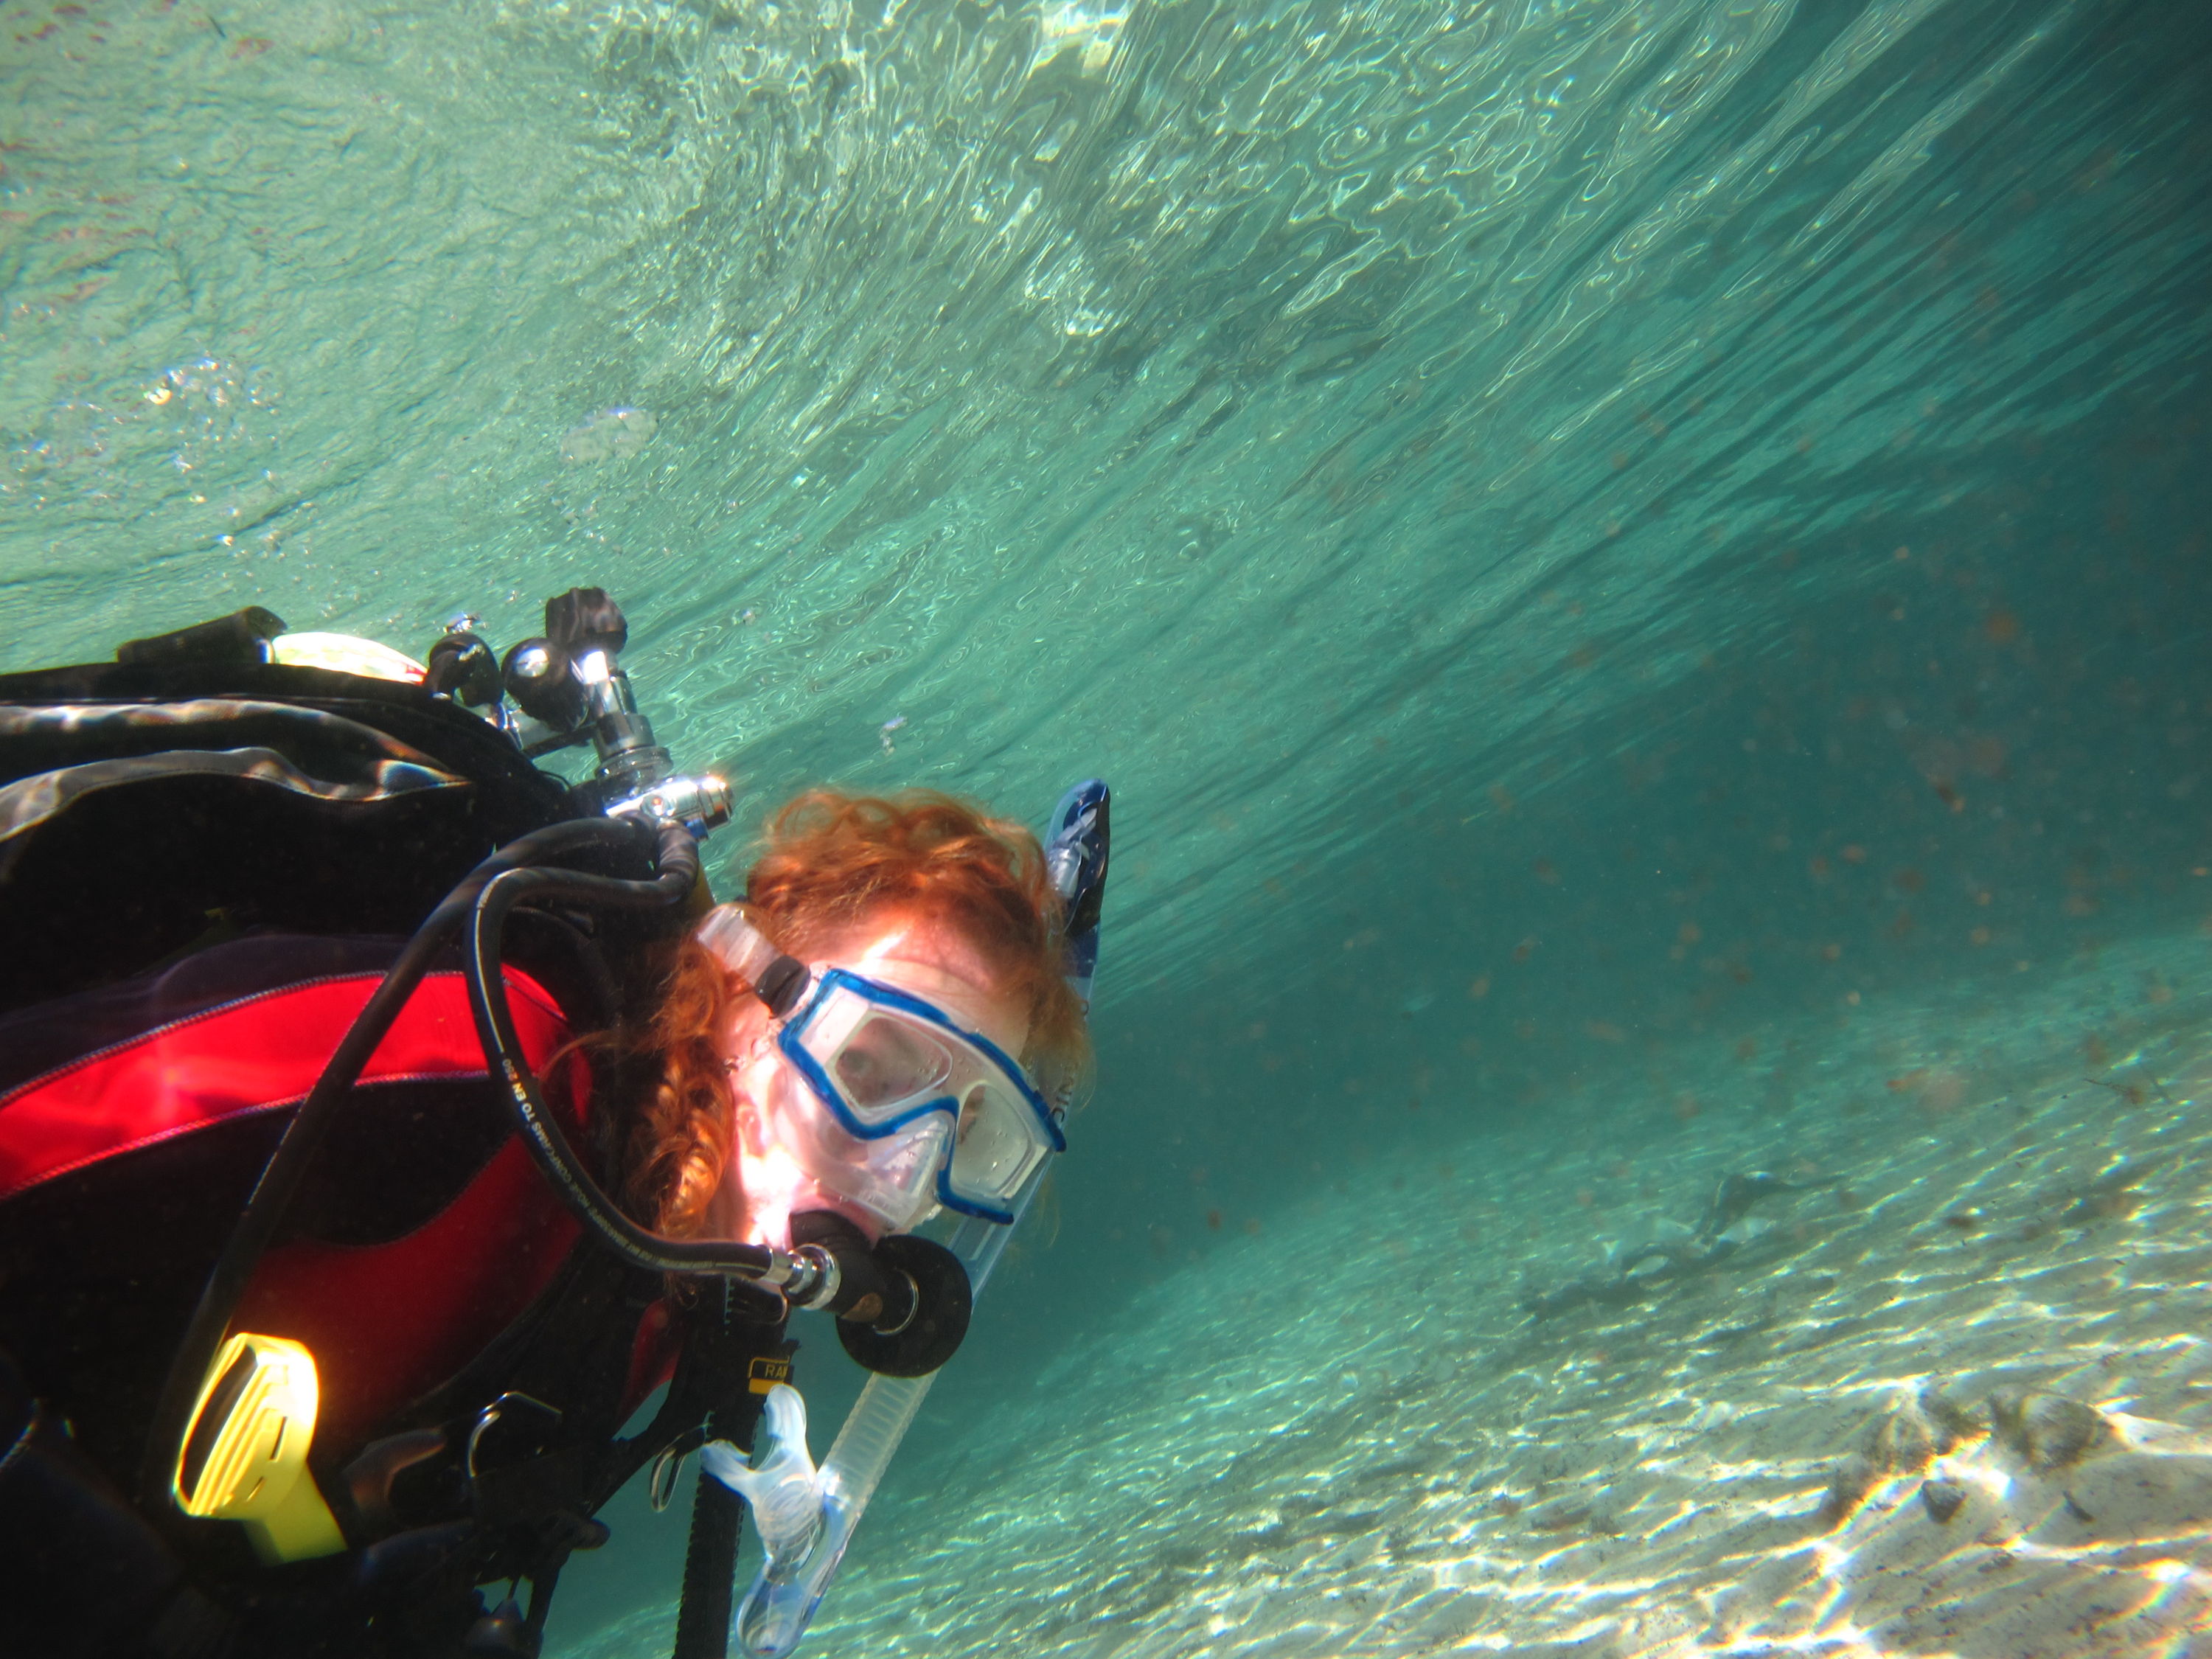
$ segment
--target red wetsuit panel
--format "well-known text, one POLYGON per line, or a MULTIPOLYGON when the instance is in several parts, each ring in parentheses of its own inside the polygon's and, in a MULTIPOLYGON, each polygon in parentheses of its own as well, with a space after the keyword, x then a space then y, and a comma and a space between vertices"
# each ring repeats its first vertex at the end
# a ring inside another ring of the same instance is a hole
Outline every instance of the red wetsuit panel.
MULTIPOLYGON (((216 1006, 86 1055, 0 1095, 0 1200, 104 1158, 155 1143, 239 1114, 290 1108, 301 1101, 382 975, 364 973, 288 986, 216 1006)), ((450 971, 426 975, 363 1070, 362 1083, 485 1076, 462 975, 450 971)), ((534 981, 509 970, 516 1028, 531 1065, 539 1066, 567 1032, 556 1006, 534 981)))
POLYGON ((321 1397, 316 1434, 319 1449, 352 1448, 389 1416, 460 1370, 541 1291, 560 1266, 579 1231, 517 1140, 510 1139, 453 1204, 422 1227, 390 1243, 357 1248, 300 1240, 270 1250, 257 1271, 233 1318, 233 1328, 301 1340, 316 1358, 321 1397))
MULTIPOLYGON (((342 1455, 388 1415, 459 1370, 532 1301, 556 1273, 579 1231, 512 1136, 450 1203, 414 1230, 390 1241, 357 1246, 296 1238, 266 1254, 240 1302, 231 1327, 301 1340, 316 1357, 321 1395, 316 1443, 342 1455)), ((100 1048, 0 1093, 0 1200, 114 1155, 151 1146, 238 1116, 288 1109, 299 1104, 382 975, 371 971, 298 981, 218 1004, 100 1048)), ((487 1078, 462 975, 448 971, 426 975, 363 1070, 363 1085, 487 1078)), ((568 1033, 557 1006, 538 983, 512 969, 506 973, 518 1033, 528 1062, 540 1071, 568 1033)), ((584 1100, 589 1069, 573 1054, 562 1066, 568 1099, 584 1100)))

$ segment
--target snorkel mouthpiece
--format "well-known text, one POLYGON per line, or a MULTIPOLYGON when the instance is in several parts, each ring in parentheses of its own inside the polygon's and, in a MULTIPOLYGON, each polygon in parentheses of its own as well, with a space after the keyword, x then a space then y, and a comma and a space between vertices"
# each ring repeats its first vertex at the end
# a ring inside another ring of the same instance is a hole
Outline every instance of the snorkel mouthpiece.
POLYGON ((926 1238, 907 1234, 891 1234, 872 1246, 855 1223, 834 1211, 811 1211, 794 1214, 789 1222, 794 1253, 817 1252, 831 1263, 817 1298, 800 1304, 825 1309, 836 1316, 839 1340, 856 1363, 879 1375, 908 1377, 927 1375, 949 1361, 965 1337, 972 1313, 972 1291, 966 1267, 949 1249, 926 1238))

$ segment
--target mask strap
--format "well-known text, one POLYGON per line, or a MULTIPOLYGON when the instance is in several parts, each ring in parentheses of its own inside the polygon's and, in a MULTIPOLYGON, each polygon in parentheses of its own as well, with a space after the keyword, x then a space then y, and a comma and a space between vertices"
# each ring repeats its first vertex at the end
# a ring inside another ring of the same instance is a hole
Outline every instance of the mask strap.
POLYGON ((695 937, 731 971, 746 982, 776 1018, 785 1018, 797 1006, 807 990, 811 977, 803 963, 779 951, 735 904, 714 906, 695 930, 695 937))

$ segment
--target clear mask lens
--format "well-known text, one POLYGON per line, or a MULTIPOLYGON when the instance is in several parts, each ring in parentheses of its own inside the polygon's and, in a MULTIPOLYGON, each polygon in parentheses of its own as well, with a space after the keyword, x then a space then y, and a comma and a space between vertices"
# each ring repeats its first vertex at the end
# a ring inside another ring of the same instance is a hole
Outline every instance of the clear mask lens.
POLYGON ((952 1064, 944 1045, 905 1021, 884 1016, 864 1019, 846 1041, 834 1059, 833 1074, 852 1108, 864 1118, 890 1110, 939 1089, 950 1074, 952 1064))
POLYGON ((1017 1191, 1047 1152, 1042 1138, 1030 1127, 1027 1104, 1006 1091, 981 1082, 970 1088, 961 1106, 948 1181, 954 1192, 1002 1202, 1017 1191))

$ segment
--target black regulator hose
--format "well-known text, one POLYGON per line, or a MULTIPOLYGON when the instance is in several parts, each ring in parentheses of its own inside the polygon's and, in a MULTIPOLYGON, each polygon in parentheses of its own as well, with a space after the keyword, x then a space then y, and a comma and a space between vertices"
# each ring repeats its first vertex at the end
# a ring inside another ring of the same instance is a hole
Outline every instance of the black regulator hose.
POLYGON ((653 1233, 625 1216, 581 1163, 545 1102, 522 1052, 500 965, 500 945, 506 920, 517 904, 569 902, 592 908, 645 909, 673 906, 687 898, 698 876, 698 856, 690 833, 677 823, 659 830, 659 874, 650 880, 631 881, 545 868, 515 868, 498 874, 483 886, 468 915, 463 963, 480 1040, 497 1083, 506 1091, 525 1145, 564 1206, 606 1247, 635 1267, 666 1273, 729 1277, 738 1316, 762 1321, 781 1321, 787 1310, 782 1298, 750 1283, 775 1271, 778 1255, 764 1246, 727 1241, 679 1240, 653 1233))
POLYGON ((521 836, 487 857, 443 899, 416 931, 355 1019, 278 1140, 204 1286, 158 1395, 139 1478, 142 1500, 156 1510, 166 1503, 173 1462, 198 1395, 237 1304, 261 1258, 274 1240, 338 1109, 447 939, 494 880, 526 864, 636 839, 640 827, 623 820, 593 817, 559 822, 521 836))

